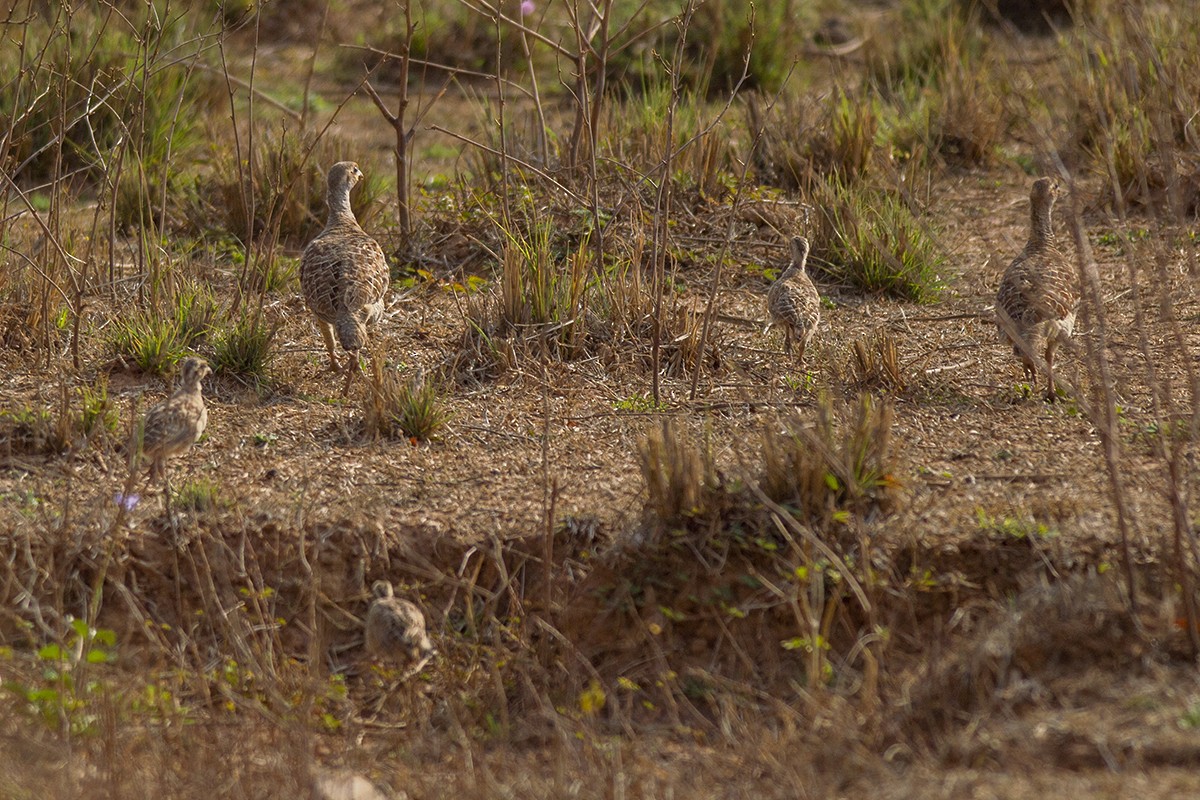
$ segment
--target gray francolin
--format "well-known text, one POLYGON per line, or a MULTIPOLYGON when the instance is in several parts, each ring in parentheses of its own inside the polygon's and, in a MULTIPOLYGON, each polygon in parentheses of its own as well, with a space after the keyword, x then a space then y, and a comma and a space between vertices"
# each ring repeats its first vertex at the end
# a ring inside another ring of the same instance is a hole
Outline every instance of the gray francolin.
POLYGON ((791 263, 770 287, 767 297, 767 304, 770 317, 767 329, 774 325, 783 326, 785 333, 785 350, 791 354, 793 337, 797 340, 798 358, 802 362, 806 348, 820 321, 820 297, 814 284, 806 272, 806 262, 809 251, 809 242, 804 236, 797 236, 790 240, 791 263))
POLYGON ((1072 334, 1079 300, 1075 287, 1074 272, 1066 257, 1057 249, 1051 219, 1052 208, 1058 194, 1057 186, 1048 178, 1040 178, 1034 182, 1031 192, 1031 227, 1028 242, 1004 272, 996 299, 996 319, 1002 339, 1013 344, 1014 353, 1021 359, 1026 375, 1036 387, 1039 356, 1044 358, 1047 372, 1047 399, 1053 401, 1057 398, 1053 368, 1054 353, 1058 346, 1072 334))
POLYGON ((366 325, 380 320, 384 306, 384 297, 389 284, 389 270, 382 250, 378 243, 360 227, 352 210, 350 200, 351 191, 364 177, 357 163, 346 161, 334 164, 327 174, 328 217, 324 230, 304 248, 300 268, 300 280, 306 304, 316 317, 334 372, 339 369, 334 347, 334 336, 348 353, 347 376, 343 393, 347 392, 354 373, 358 368, 358 352, 366 345, 366 325))
POLYGON ((370 606, 365 623, 365 636, 368 653, 376 659, 401 663, 414 663, 413 671, 419 670, 436 653, 427 634, 424 616, 417 606, 406 600, 395 597, 392 583, 383 579, 372 584, 372 591, 375 598, 370 606))
MULTIPOLYGON (((141 456, 150 460, 150 479, 155 480, 165 477, 165 465, 168 458, 184 453, 199 439, 206 427, 208 415, 202 395, 201 381, 211 373, 211 368, 202 358, 190 357, 182 362, 181 380, 179 385, 171 396, 150 409, 144 419, 141 435, 141 456)), ((136 434, 133 446, 137 447, 136 434)))

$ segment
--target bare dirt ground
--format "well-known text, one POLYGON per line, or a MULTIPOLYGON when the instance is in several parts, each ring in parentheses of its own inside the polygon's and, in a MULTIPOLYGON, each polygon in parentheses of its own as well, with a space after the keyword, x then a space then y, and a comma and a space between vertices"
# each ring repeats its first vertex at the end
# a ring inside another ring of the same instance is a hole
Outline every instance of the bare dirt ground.
MULTIPOLYGON (((110 579, 141 599, 105 602, 99 625, 117 631, 130 672, 170 671, 190 657, 212 669, 228 657, 211 601, 219 596, 263 612, 278 672, 345 676, 352 708, 335 734, 296 733, 251 689, 237 695, 243 717, 209 719, 194 736, 218 753, 226 737, 254 744, 213 769, 228 769, 231 794, 301 790, 296 764, 345 765, 403 796, 680 796, 1020 798, 1033 795, 1183 797, 1200 792, 1195 715, 1200 689, 1170 587, 1145 577, 1141 609, 1126 613, 1118 583, 1102 577, 1122 562, 1121 535, 1097 408, 1096 350, 1106 356, 1118 408, 1116 466, 1125 493, 1134 562, 1156 577, 1174 526, 1161 457, 1153 449, 1165 415, 1154 404, 1149 378, 1185 387, 1197 350, 1197 228, 1139 215, 1123 229, 1100 211, 1101 181, 1086 173, 1076 186, 1079 217, 1062 208, 1055 224, 1064 239, 1077 221, 1091 247, 1105 315, 1085 314, 1060 360, 1068 396, 1053 404, 1024 389, 1020 363, 998 337, 991 309, 1000 274, 1027 238, 1029 175, 1012 165, 938 172, 920 199, 947 257, 939 301, 924 306, 864 294, 813 270, 827 308, 803 368, 783 355, 779 334, 762 335, 768 283, 760 267, 783 267, 792 230, 737 221, 711 338, 720 362, 708 365, 693 399, 687 371, 664 372, 661 411, 634 410, 651 389, 645 351, 616 349, 571 360, 522 358, 496 377, 450 384, 446 396, 453 418, 431 442, 373 439, 363 434, 362 378, 345 400, 296 286, 267 296, 266 316, 279 325, 269 379, 261 386, 222 376, 204 386, 210 415, 206 437, 171 468, 174 487, 205 480, 216 486, 217 508, 167 513, 157 487, 114 529, 127 471, 119 449, 86 449, 66 455, 0 451, 0 529, 43 537, 46 575, 85 565, 60 605, 85 609, 107 537, 124 547, 110 579), (891 444, 900 498, 894 515, 869 514, 855 524, 896 580, 888 649, 895 666, 881 678, 853 654, 840 665, 860 683, 817 700, 777 645, 790 620, 773 617, 735 634, 685 626, 662 611, 685 601, 641 597, 631 613, 600 598, 600 572, 639 568, 618 558, 540 595, 544 574, 528 566, 521 581, 480 579, 478 555, 510 542, 536 542, 550 528, 593 531, 609 554, 649 536, 638 447, 664 414, 711 444, 717 469, 737 480, 760 469, 763 430, 814 419, 823 393, 845 407, 864 386, 853 365, 855 344, 884 335, 896 343, 905 386, 873 390, 895 402, 891 444), (371 580, 388 576, 423 603, 440 655, 420 681, 381 698, 377 679, 360 661, 358 628, 371 580), (553 610, 565 653, 543 671, 503 671, 553 639, 518 637, 519 618, 553 610), (649 688, 688 667, 737 687, 708 706, 686 692, 649 688), (594 674, 609 687, 611 716, 593 726, 571 706, 594 674), (490 634, 474 636, 471 600, 498 614, 490 634), (650 701, 618 700, 618 678, 645 682, 650 701), (230 563, 228 585, 202 586, 217 557, 230 563), (1164 318, 1167 310, 1184 323, 1182 349, 1164 318), (249 583, 272 588, 276 598, 247 596, 249 583), (656 626, 678 632, 658 649, 656 626), (1158 305, 1165 281, 1171 307, 1158 305)), ((0 348, 0 391, 5 409, 54 409, 64 390, 106 374, 123 423, 168 393, 163 382, 120 366, 106 349, 102 332, 130 298, 93 300, 78 374, 66 368, 70 355, 0 348)), ((385 319, 372 329, 373 356, 407 372, 443 370, 463 352, 465 308, 495 290, 493 281, 471 298, 451 289, 464 273, 451 266, 389 296, 385 319)), ((95 766, 43 731, 17 749, 26 729, 13 718, 0 728, 11 749, 0 785, 26 797, 39 780, 50 797, 89 787, 97 797, 130 784, 95 766)), ((679 307, 703 308, 719 243, 706 236, 731 214, 725 198, 682 200, 675 244, 698 256, 678 266, 679 307)), ((144 757, 156 785, 197 797, 204 767, 182 778, 170 765, 190 740, 165 724, 161 738, 130 730, 110 738, 144 757)), ((387 170, 387 142, 366 104, 355 104, 336 131, 362 144, 364 164, 387 170)), ((23 595, 21 611, 5 615, 2 659, 45 632, 15 624, 32 605, 23 595)), ((223 296, 235 280, 232 265, 205 266, 223 296)), ((33 555, 6 547, 9 581, 33 555)), ((437 114, 460 119, 477 105, 447 101, 437 114)))

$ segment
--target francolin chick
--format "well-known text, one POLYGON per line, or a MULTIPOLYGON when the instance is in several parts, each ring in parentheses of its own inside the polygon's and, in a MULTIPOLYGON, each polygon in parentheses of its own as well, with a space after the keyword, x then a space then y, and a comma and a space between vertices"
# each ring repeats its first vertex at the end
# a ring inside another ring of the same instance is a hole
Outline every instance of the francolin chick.
POLYGON ((380 245, 359 226, 351 208, 350 192, 364 177, 357 163, 345 161, 334 164, 327 174, 328 217, 324 230, 304 248, 300 268, 300 280, 306 304, 316 317, 334 372, 339 369, 334 347, 334 335, 348 355, 347 374, 343 394, 348 392, 352 376, 358 369, 358 351, 366 345, 366 325, 382 318, 385 294, 389 284, 389 271, 380 245))
MULTIPOLYGON (((143 457, 150 459, 150 479, 157 480, 165 477, 165 465, 168 458, 186 452, 199 438, 205 429, 208 415, 203 399, 201 381, 212 372, 210 366, 202 358, 190 357, 182 362, 181 383, 172 395, 149 410, 145 417, 142 429, 141 453, 143 457)), ((137 446, 136 437, 133 446, 137 446)))
POLYGON ((781 325, 785 332, 785 350, 791 354, 793 337, 797 340, 798 346, 797 358, 802 362, 806 348, 816 329, 820 319, 820 297, 806 270, 806 262, 809 251, 809 242, 804 236, 796 236, 790 242, 792 262, 770 287, 767 297, 767 304, 770 317, 767 329, 774 325, 781 325))
POLYGON ((1031 192, 1031 225, 1029 238, 1025 246, 1007 268, 1001 281, 996 300, 996 318, 1002 339, 1013 344, 1014 353, 1021 359, 1026 377, 1036 386, 1038 369, 1037 358, 1044 355, 1047 374, 1047 399, 1053 401, 1057 398, 1053 367, 1054 353, 1059 344, 1072 334, 1079 300, 1075 289, 1074 274, 1066 257, 1057 249, 1051 221, 1051 211, 1058 193, 1056 185, 1048 178, 1040 178, 1034 182, 1031 192))
POLYGON ((401 663, 408 662, 414 664, 410 672, 419 671, 436 652, 427 634, 424 616, 417 606, 406 600, 395 597, 392 584, 384 579, 372 584, 372 591, 375 597, 369 609, 365 624, 366 645, 368 652, 373 658, 401 663))

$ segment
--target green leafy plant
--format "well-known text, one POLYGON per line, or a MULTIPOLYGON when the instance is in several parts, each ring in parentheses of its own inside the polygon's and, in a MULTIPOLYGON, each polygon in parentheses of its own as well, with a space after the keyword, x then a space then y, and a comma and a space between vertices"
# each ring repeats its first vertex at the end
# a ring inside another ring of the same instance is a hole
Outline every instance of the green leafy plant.
POLYGON ((110 687, 107 682, 93 679, 82 683, 75 678, 79 664, 98 665, 109 664, 116 660, 116 635, 112 630, 91 628, 84 620, 76 619, 70 622, 70 633, 65 644, 51 643, 38 648, 36 655, 41 667, 37 678, 28 682, 10 679, 3 682, 2 687, 23 701, 27 710, 40 719, 52 730, 61 730, 65 727, 72 735, 93 731, 101 718, 101 710, 93 701, 110 687))
POLYGON ((99 433, 111 435, 116 434, 119 421, 119 415, 116 407, 109 395, 107 376, 102 374, 92 386, 82 385, 78 390, 79 411, 76 420, 76 426, 83 435, 90 437, 99 433))
POLYGON ((210 289, 199 282, 187 282, 174 294, 172 310, 173 316, 177 322, 180 336, 189 347, 205 341, 214 328, 219 314, 217 301, 210 289))
POLYGON ((643 393, 637 393, 626 398, 620 399, 613 403, 613 410, 633 412, 643 412, 659 410, 652 397, 643 393))
POLYGON ((1056 537, 1059 533, 1056 529, 1025 514, 1014 516, 994 516, 981 507, 976 509, 976 514, 978 526, 981 532, 1019 540, 1024 539, 1037 539, 1042 540, 1056 537))

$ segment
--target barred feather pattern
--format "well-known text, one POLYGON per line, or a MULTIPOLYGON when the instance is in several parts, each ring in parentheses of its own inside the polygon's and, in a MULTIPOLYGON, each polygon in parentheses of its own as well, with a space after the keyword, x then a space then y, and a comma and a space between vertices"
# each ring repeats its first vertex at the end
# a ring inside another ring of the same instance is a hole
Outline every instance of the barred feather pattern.
POLYGON ((816 330, 820 320, 820 295, 806 271, 806 263, 810 245, 806 238, 799 236, 792 239, 790 243, 792 261, 788 268, 774 282, 768 292, 767 303, 770 319, 768 326, 775 325, 783 326, 785 333, 785 348, 790 354, 792 347, 792 338, 796 339, 798 346, 798 357, 802 359, 806 348, 816 330))
POLYGON ((165 465, 168 458, 184 453, 198 440, 206 428, 208 415, 202 395, 201 381, 212 372, 205 360, 193 357, 185 360, 182 365, 182 375, 180 385, 169 398, 150 409, 145 416, 141 434, 142 457, 150 460, 150 475, 152 480, 161 478, 165 473, 165 465))
POLYGON ((336 356, 333 349, 333 334, 344 350, 354 352, 366 346, 366 325, 376 322, 382 317, 385 295, 389 282, 389 272, 383 252, 378 243, 359 226, 350 205, 350 192, 364 176, 355 162, 339 162, 329 169, 327 199, 329 207, 327 223, 321 233, 308 244, 303 252, 300 268, 300 281, 306 304, 316 317, 328 350, 331 362, 336 369, 336 356))
POLYGON ((392 584, 387 581, 376 581, 372 588, 375 598, 369 608, 365 624, 366 651, 373 657, 380 660, 422 662, 434 655, 434 649, 427 634, 424 616, 417 606, 406 600, 395 597, 392 584))
POLYGON ((1050 385, 1053 392, 1053 354, 1058 345, 1072 335, 1079 301, 1071 265, 1066 257, 1057 247, 1050 214, 1059 191, 1049 178, 1041 178, 1034 182, 1031 192, 1031 219, 1030 236, 1025 246, 1007 268, 1001 280, 996 299, 997 323, 1002 339, 1013 344, 1015 354, 1020 358, 1027 374, 1036 383, 1038 367, 1035 357, 1044 354, 1050 385))

